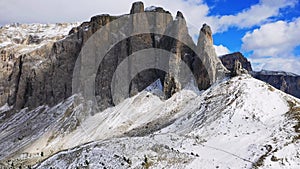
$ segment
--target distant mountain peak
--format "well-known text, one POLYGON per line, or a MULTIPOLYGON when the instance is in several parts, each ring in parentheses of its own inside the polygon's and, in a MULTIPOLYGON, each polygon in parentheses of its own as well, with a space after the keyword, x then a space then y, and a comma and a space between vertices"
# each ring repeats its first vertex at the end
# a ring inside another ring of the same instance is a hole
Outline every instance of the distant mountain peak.
POLYGON ((252 69, 251 64, 243 54, 239 52, 235 52, 235 53, 225 55, 220 57, 221 60, 223 64, 226 68, 232 72, 234 71, 234 67, 235 61, 239 61, 242 65, 242 67, 248 71, 253 77, 268 83, 275 87, 276 88, 294 96, 300 98, 300 76, 296 74, 288 72, 280 71, 272 71, 268 70, 254 71, 252 69))

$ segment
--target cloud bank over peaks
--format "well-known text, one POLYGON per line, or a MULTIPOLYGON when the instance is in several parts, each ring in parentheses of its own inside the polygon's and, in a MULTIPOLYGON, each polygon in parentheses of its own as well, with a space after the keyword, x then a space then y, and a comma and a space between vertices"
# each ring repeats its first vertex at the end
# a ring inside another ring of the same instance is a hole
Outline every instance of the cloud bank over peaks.
POLYGON ((282 21, 282 20, 267 24, 263 25, 259 28, 247 33, 242 39, 243 44, 242 45, 242 49, 246 51, 253 51, 253 57, 263 57, 267 56, 280 57, 285 56, 287 57, 293 55, 293 51, 296 47, 300 45, 299 36, 300 38, 300 17, 290 22, 282 21))
POLYGON ((300 75, 300 68, 299 70, 300 64, 300 57, 295 57, 283 58, 277 57, 275 58, 251 58, 249 59, 251 63, 253 70, 258 71, 262 70, 267 70, 280 71, 291 72, 300 75))
POLYGON ((242 39, 242 49, 245 51, 252 51, 254 55, 250 56, 250 57, 256 70, 264 69, 271 70, 281 70, 295 73, 300 75, 300 56, 294 53, 295 49, 300 46, 300 40, 299 42, 300 32, 300 17, 299 17, 289 22, 280 20, 275 22, 269 23, 263 25, 259 28, 247 33, 242 39))
POLYGON ((289 7, 294 7, 297 2, 296 0, 262 0, 257 4, 253 5, 249 8, 242 11, 236 14, 230 15, 226 15, 213 17, 211 25, 215 30, 215 32, 222 32, 227 31, 229 27, 236 27, 241 29, 245 28, 249 28, 265 23, 269 21, 271 17, 275 17, 279 15, 280 13, 280 9, 286 8, 289 7))
MULTIPOLYGON (((0 18, 0 24, 5 24, 15 22, 25 23, 40 22, 44 23, 45 22, 68 22, 81 21, 87 19, 93 15, 99 14, 99 12, 103 13, 118 14, 128 13, 130 8, 130 4, 137 0, 124 0, 120 1, 114 0, 107 1, 101 0, 79 0, 74 3, 74 1, 68 0, 61 1, 59 0, 46 1, 32 0, 23 1, 11 0, 9 1, 0 1, 0 15, 5 17, 0 18)), ((235 14, 229 15, 217 16, 210 11, 210 8, 204 0, 143 0, 146 7, 154 5, 156 6, 160 6, 168 10, 174 15, 176 15, 177 11, 181 11, 189 23, 200 29, 203 23, 206 23, 210 25, 214 33, 226 31, 230 27, 247 28, 267 22, 270 17, 278 16, 281 8, 292 7, 297 3, 297 0, 260 0, 258 4, 253 5, 235 14)))
POLYGON ((145 4, 148 5, 154 4, 158 6, 161 6, 168 10, 174 15, 178 10, 182 11, 186 18, 188 23, 192 24, 196 27, 201 28, 202 24, 206 23, 210 25, 214 33, 220 33, 228 30, 229 27, 236 27, 241 29, 245 28, 249 28, 265 23, 269 21, 271 17, 275 17, 279 15, 281 9, 289 7, 293 7, 297 2, 296 0, 262 0, 257 4, 253 5, 248 8, 241 11, 235 14, 231 15, 216 16, 210 13, 210 9, 208 5, 204 1, 200 0, 173 0, 170 2, 172 0, 145 0, 145 4))

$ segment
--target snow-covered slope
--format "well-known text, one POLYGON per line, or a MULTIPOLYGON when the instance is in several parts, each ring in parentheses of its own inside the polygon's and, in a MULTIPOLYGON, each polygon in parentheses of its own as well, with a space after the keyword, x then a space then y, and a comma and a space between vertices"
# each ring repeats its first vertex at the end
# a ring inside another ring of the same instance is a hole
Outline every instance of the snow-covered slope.
POLYGON ((15 23, 17 24, 6 25, 0 28, 0 50, 13 50, 15 54, 23 54, 34 50, 50 42, 54 42, 63 38, 67 35, 72 28, 77 26, 81 23, 68 23, 46 24, 21 24, 15 23))
POLYGON ((29 117, 24 119, 15 117, 1 123, 1 140, 5 139, 5 143, 0 144, 0 149, 4 149, 7 154, 1 157, 3 165, 25 166, 37 163, 35 168, 79 168, 103 168, 205 168, 299 168, 300 164, 299 130, 300 124, 300 105, 299 100, 247 75, 243 75, 216 84, 206 91, 202 92, 196 91, 190 87, 177 93, 170 99, 163 101, 157 96, 145 91, 131 98, 127 99, 117 106, 108 109, 93 116, 88 115, 90 110, 89 103, 84 103, 79 96, 74 96, 67 101, 52 108, 43 108, 52 114, 50 119, 46 120, 32 111, 27 113, 29 117), (19 139, 9 134, 21 128, 35 131, 35 135, 25 134, 19 139), (38 127, 37 117, 43 121, 43 127, 38 127), (36 122, 36 128, 32 127, 32 122, 36 122), (16 145, 11 148, 7 145, 16 145))

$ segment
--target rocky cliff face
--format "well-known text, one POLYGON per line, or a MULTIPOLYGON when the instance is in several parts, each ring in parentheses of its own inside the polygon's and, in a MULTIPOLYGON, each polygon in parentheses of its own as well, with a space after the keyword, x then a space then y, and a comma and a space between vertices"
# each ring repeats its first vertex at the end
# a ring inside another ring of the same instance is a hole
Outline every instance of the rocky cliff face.
POLYGON ((275 71, 271 71, 263 70, 259 72, 252 71, 251 63, 239 52, 235 52, 237 53, 234 53, 222 56, 220 58, 225 67, 232 72, 234 71, 234 66, 236 61, 239 61, 244 69, 245 69, 255 78, 263 81, 286 93, 290 94, 296 97, 300 98, 300 76, 291 73, 275 71))
POLYGON ((236 60, 237 62, 237 60, 241 63, 243 68, 249 72, 252 71, 251 63, 247 60, 248 59, 244 57, 242 53, 238 52, 235 52, 235 53, 224 55, 220 57, 220 59, 225 67, 232 72, 234 69, 234 64, 236 60))
MULTIPOLYGON (((204 64, 208 72, 210 79, 210 84, 214 83, 216 81, 220 80, 226 76, 229 72, 224 66, 220 60, 217 56, 215 50, 213 46, 212 32, 210 27, 208 25, 204 24, 200 31, 197 45, 197 49, 200 56, 201 60, 204 64)), ((195 69, 199 69, 198 65, 197 67, 196 65, 195 69)))
POLYGON ((253 72, 251 73, 254 78, 261 80, 270 84, 276 88, 284 92, 292 95, 298 98, 300 98, 300 76, 297 76, 299 75, 289 73, 276 71, 267 71, 263 70, 259 72, 253 72))
MULTIPOLYGON (((131 26, 134 30, 136 25, 144 25, 148 24, 149 19, 155 20, 154 24, 149 26, 163 30, 165 35, 159 34, 143 34, 135 35, 125 39, 113 46, 105 56, 98 69, 95 80, 95 94, 101 109, 114 105, 111 90, 111 83, 113 75, 119 64, 128 56, 142 49, 156 48, 160 49, 167 50, 176 55, 177 59, 171 60, 160 61, 170 66, 168 75, 163 70, 154 69, 145 70, 133 77, 128 92, 128 96, 132 96, 144 89, 149 85, 158 79, 160 79, 164 85, 164 92, 167 99, 177 91, 183 88, 188 82, 188 80, 183 81, 178 78, 185 72, 178 72, 182 60, 188 65, 194 76, 199 89, 207 89, 211 84, 225 76, 226 69, 217 57, 212 44, 211 29, 205 24, 200 32, 200 36, 197 46, 192 42, 192 38, 189 36, 183 15, 179 12, 174 20, 169 12, 159 7, 144 11, 144 3, 138 2, 133 4, 129 14, 153 12, 165 13, 163 18, 142 18, 135 17, 129 22, 124 24, 124 29, 131 26), (173 37, 180 37, 184 42, 168 37, 171 33, 173 37), (200 53, 200 57, 195 53, 200 53)), ((119 16, 99 15, 91 18, 90 22, 84 22, 79 26, 72 28, 68 36, 62 35, 56 35, 52 37, 50 41, 45 42, 36 35, 39 29, 37 29, 24 40, 19 40, 13 39, 12 44, 22 44, 18 51, 10 50, 9 46, 0 47, 2 59, 0 65, 3 70, 0 74, 1 90, 0 101, 0 105, 7 104, 14 107, 13 110, 19 110, 26 107, 30 109, 45 104, 50 106, 62 101, 72 95, 72 77, 75 63, 81 50, 84 45, 92 35, 105 25, 127 15, 119 16), (31 49, 25 51, 24 48, 31 49)), ((120 96, 120 100, 125 99, 120 96)))
POLYGON ((35 107, 43 103, 53 103, 66 97, 67 97, 67 88, 60 84, 68 79, 63 80, 61 77, 64 73, 63 72, 70 70, 72 65, 68 62, 62 63, 63 58, 71 56, 78 51, 77 41, 72 41, 68 39, 61 40, 67 35, 70 29, 79 24, 53 24, 47 25, 37 24, 27 25, 15 24, 5 26, 0 29, 1 35, 0 39, 1 39, 0 53, 1 57, 0 64, 1 69, 0 78, 1 93, 0 94, 0 105, 7 104, 11 106, 15 106, 16 109, 20 109, 28 106, 35 107), (74 46, 71 50, 69 46, 74 46), (57 57, 58 53, 60 57, 57 57), (59 90, 61 92, 55 92, 59 90))

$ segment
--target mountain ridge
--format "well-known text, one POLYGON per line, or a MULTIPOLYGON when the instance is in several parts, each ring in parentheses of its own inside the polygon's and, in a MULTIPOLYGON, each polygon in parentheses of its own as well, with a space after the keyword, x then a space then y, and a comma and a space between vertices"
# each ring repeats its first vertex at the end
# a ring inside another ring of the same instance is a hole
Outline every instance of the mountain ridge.
MULTIPOLYGON (((180 168, 196 168, 201 165, 205 168, 223 167, 238 168, 242 166, 249 168, 292 168, 300 165, 297 161, 297 152, 299 152, 299 132, 296 127, 299 121, 294 121, 294 113, 299 112, 300 101, 262 82, 257 80, 248 75, 243 75, 226 80, 213 86, 199 95, 189 89, 185 89, 165 101, 161 100, 156 96, 148 92, 143 92, 126 100, 114 108, 110 108, 99 114, 79 120, 75 112, 79 113, 84 102, 74 107, 67 103, 62 103, 63 107, 61 119, 56 122, 55 127, 49 130, 50 134, 44 133, 28 147, 19 152, 7 162, 1 164, 30 164, 29 161, 47 157, 51 154, 51 150, 57 152, 51 144, 62 149, 33 168, 47 168, 54 166, 63 168, 68 167, 83 167, 92 166, 96 167, 129 168, 141 167, 146 164, 145 157, 153 168, 169 167, 180 168), (71 121, 58 124, 66 117, 71 120, 74 115, 83 128, 74 128, 68 131, 71 121), (64 129, 64 134, 59 134, 60 129, 64 129), (168 104, 168 109, 163 107, 168 104), (98 160, 98 155, 103 157, 98 160), (279 159, 287 159, 285 162, 279 159), (47 142, 48 146, 43 147, 47 142), (63 128, 56 126, 64 126, 63 128), (104 119, 107 119, 107 124, 104 119)), ((26 136, 22 139, 32 138, 32 136, 26 136)))
POLYGON ((274 87, 288 94, 290 94, 298 98, 300 98, 300 76, 296 74, 282 71, 272 71, 268 70, 254 71, 252 69, 251 64, 243 54, 239 52, 237 52, 230 54, 219 57, 224 65, 228 70, 233 71, 235 61, 239 61, 244 69, 248 71, 254 78, 261 80, 270 84, 274 87))

